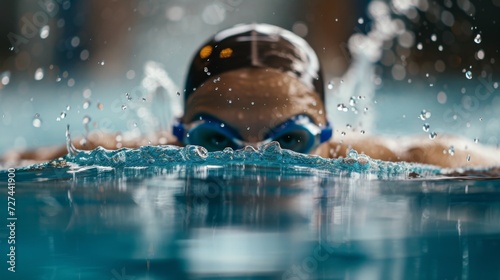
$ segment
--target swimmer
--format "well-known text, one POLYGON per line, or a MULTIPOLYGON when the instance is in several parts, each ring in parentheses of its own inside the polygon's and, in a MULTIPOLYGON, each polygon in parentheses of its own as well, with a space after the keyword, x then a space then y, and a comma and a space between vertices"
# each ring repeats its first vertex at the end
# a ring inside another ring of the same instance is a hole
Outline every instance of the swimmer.
MULTIPOLYGON (((203 146, 209 151, 221 150, 227 147, 238 149, 248 145, 255 147, 277 140, 282 148, 328 158, 345 157, 348 149, 354 149, 375 159, 424 163, 447 167, 482 166, 500 166, 500 150, 476 144, 468 140, 451 136, 442 136, 432 139, 425 137, 413 137, 392 139, 365 135, 340 137, 334 134, 335 120, 328 120, 325 105, 325 95, 320 63, 316 54, 305 40, 291 32, 276 26, 265 24, 243 24, 224 30, 216 34, 196 52, 189 68, 184 91, 184 115, 177 120, 171 132, 160 132, 152 144, 193 145, 203 146), (452 156, 446 152, 453 144, 456 153, 452 156), (167 144, 160 140, 167 138, 167 144)), ((50 149, 41 149, 20 153, 12 153, 6 158, 11 160, 32 159, 42 160, 53 159, 66 153, 63 147, 50 149)), ((110 149, 117 148, 114 135, 91 134, 85 147, 74 142, 77 149, 92 149, 99 146, 110 149)), ((149 144, 146 139, 121 141, 123 147, 136 147, 149 144)))

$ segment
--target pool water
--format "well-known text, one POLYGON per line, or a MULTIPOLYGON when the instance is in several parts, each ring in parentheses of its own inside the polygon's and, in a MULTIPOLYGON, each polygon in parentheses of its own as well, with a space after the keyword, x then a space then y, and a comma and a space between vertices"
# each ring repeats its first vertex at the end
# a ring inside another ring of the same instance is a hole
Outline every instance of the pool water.
MULTIPOLYGON (((221 153, 205 153, 199 148, 147 147, 140 150, 77 152, 54 162, 17 169, 15 173, 16 259, 16 273, 8 272, 4 262, 1 279, 324 279, 500 279, 500 179, 496 177, 450 177, 436 173, 436 168, 401 163, 398 175, 388 168, 382 169, 393 175, 385 176, 380 172, 383 163, 368 159, 368 167, 361 168, 347 158, 342 162, 289 153, 271 145, 265 150, 234 151, 229 158, 221 158, 221 153), (132 156, 154 151, 164 156, 154 163, 146 157, 132 165, 132 156), (415 170, 428 172, 426 176, 407 176, 415 170)), ((7 181, 8 171, 1 171, 0 180, 7 181)), ((0 201, 7 201, 7 190, 0 193, 0 201)), ((7 221, 7 211, 1 211, 2 219, 7 221)), ((9 235, 4 226, 2 241, 9 235)))

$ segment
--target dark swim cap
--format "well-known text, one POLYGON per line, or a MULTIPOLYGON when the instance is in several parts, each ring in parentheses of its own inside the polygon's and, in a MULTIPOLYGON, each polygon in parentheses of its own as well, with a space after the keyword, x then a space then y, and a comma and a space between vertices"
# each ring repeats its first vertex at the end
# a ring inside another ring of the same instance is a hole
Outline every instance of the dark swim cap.
POLYGON ((307 86, 319 94, 321 99, 324 100, 324 92, 322 76, 319 61, 314 51, 304 39, 289 31, 276 26, 265 24, 243 24, 219 32, 199 49, 192 61, 185 84, 185 102, 195 90, 207 80, 225 72, 237 69, 251 67, 271 68, 278 69, 284 72, 292 73, 307 86))

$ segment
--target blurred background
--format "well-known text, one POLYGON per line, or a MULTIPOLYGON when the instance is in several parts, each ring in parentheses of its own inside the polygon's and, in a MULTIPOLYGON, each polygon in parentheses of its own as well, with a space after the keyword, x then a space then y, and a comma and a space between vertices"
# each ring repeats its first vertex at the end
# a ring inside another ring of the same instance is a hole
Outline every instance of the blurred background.
POLYGON ((87 1, 47 0, 34 1, 20 0, 3 3, 0 20, 0 154, 12 150, 64 143, 66 125, 70 124, 72 135, 78 137, 95 130, 133 132, 137 135, 145 135, 153 130, 168 129, 168 122, 160 119, 178 115, 182 100, 165 82, 175 84, 178 91, 182 92, 183 80, 194 51, 215 32, 239 23, 261 22, 278 25, 294 32, 309 41, 320 57, 323 67, 329 114, 336 128, 336 137, 346 133, 365 133, 391 135, 453 133, 490 145, 498 145, 500 139, 499 52, 498 24, 496 17, 500 11, 500 0, 446 0, 442 1, 420 0, 358 0, 354 1, 244 0, 91 0, 87 1), (147 76, 147 67, 155 71, 147 76), (156 94, 159 88, 165 92, 161 95, 156 94))

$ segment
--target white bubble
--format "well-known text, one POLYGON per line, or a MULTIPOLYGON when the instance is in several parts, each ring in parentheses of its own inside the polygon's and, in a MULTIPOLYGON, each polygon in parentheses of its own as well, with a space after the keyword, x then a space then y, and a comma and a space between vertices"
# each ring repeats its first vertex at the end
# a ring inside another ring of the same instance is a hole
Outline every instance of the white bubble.
POLYGON ((86 115, 86 116, 83 117, 82 122, 84 125, 88 124, 91 120, 91 118, 90 117, 86 115))
POLYGON ((88 109, 91 103, 90 100, 85 100, 82 106, 83 109, 88 109))
POLYGON ((122 110, 126 110, 127 109, 127 105, 122 105, 121 108, 122 110))
POLYGON ((430 128, 430 125, 428 123, 424 123, 422 129, 424 130, 422 131, 428 132, 430 128))
POLYGON ((429 138, 432 140, 436 138, 437 137, 437 133, 436 132, 432 132, 429 134, 429 138))
POLYGON ((482 40, 482 38, 480 34, 477 34, 474 39, 474 41, 476 44, 480 44, 482 40))
POLYGON ((418 43, 417 45, 417 49, 420 50, 424 49, 423 48, 423 44, 422 43, 418 43))
POLYGON ((431 36, 431 40, 434 42, 437 41, 437 35, 436 34, 432 34, 431 36))
POLYGON ((363 24, 364 22, 364 20, 361 16, 359 19, 358 17, 358 22, 359 24, 363 24))
POLYGON ((483 60, 485 56, 485 52, 481 49, 482 50, 479 50, 476 54, 477 59, 479 60, 483 60))
POLYGON ((41 121, 40 116, 37 112, 37 115, 36 113, 33 119, 32 124, 32 125, 37 128, 41 127, 42 123, 42 119, 41 121))
POLYGON ((467 79, 472 79, 472 72, 470 71, 466 71, 465 75, 467 79))
POLYGON ((45 39, 49 36, 50 32, 50 26, 47 25, 43 26, 40 30, 40 37, 41 39, 45 39))
POLYGON ((2 86, 3 84, 4 86, 9 84, 10 80, 10 71, 6 71, 0 74, 1 78, 0 82, 1 82, 2 86))
POLYGON ((64 119, 67 115, 68 114, 64 111, 62 112, 61 112, 59 117, 60 119, 64 119))
POLYGON ((41 68, 37 68, 34 74, 34 79, 37 80, 42 80, 44 76, 44 70, 41 68))

